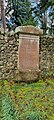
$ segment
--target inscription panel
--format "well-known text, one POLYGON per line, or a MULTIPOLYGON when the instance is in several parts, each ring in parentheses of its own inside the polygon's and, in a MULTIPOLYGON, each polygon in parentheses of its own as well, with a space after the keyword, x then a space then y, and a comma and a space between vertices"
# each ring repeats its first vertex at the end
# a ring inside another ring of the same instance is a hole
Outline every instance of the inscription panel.
POLYGON ((30 70, 35 69, 36 71, 39 67, 39 37, 34 35, 26 35, 20 34, 19 37, 20 41, 19 54, 19 69, 24 70, 30 70))

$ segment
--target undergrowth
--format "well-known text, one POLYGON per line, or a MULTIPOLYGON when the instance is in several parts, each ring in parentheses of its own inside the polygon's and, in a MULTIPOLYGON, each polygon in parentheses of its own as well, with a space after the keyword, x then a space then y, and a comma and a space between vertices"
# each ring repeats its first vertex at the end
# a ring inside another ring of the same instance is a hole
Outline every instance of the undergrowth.
POLYGON ((54 81, 49 80, 49 81, 44 82, 41 80, 38 81, 40 82, 30 84, 24 83, 15 83, 12 81, 9 82, 5 80, 2 82, 0 82, 1 100, 0 98, 0 111, 1 109, 0 116, 1 120, 54 120, 54 105, 53 107, 54 103, 54 81))
POLYGON ((11 102, 8 96, 4 95, 6 96, 2 97, 2 114, 3 112, 2 119, 0 120, 18 120, 18 116, 17 111, 16 111, 11 103, 11 102))

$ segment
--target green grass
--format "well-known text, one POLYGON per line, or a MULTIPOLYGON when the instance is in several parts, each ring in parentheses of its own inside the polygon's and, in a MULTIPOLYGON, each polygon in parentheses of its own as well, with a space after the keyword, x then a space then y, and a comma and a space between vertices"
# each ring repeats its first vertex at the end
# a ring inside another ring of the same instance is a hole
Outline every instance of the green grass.
POLYGON ((49 80, 49 82, 47 79, 47 82, 43 82, 41 79, 39 82, 30 84, 24 83, 14 83, 13 81, 9 82, 5 80, 4 80, 3 84, 2 82, 0 82, 0 86, 1 96, 0 105, 2 104, 1 108, 0 106, 1 111, 0 114, 1 120, 54 120, 54 81, 49 80))

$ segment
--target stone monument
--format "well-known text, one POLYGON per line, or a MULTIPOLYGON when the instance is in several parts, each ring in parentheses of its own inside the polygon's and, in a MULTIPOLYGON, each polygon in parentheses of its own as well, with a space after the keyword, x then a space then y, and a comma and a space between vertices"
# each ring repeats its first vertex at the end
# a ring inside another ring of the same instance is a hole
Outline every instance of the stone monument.
POLYGON ((19 50, 18 55, 19 53, 18 58, 18 65, 19 75, 20 77, 19 78, 23 81, 33 81, 37 79, 39 74, 39 36, 41 36, 43 32, 43 31, 33 26, 21 26, 17 28, 16 27, 15 33, 18 33, 19 35, 19 50))

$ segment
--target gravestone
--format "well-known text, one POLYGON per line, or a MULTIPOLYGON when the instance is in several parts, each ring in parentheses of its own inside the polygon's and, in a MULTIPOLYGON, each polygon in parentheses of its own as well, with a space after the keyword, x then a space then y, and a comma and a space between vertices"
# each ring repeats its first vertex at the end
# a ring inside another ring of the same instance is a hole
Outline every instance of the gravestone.
POLYGON ((19 50, 18 55, 19 53, 18 58, 18 67, 20 78, 22 81, 33 81, 37 79, 39 74, 39 36, 42 35, 42 30, 38 29, 38 28, 31 26, 23 26, 16 28, 15 32, 19 34, 19 50))

